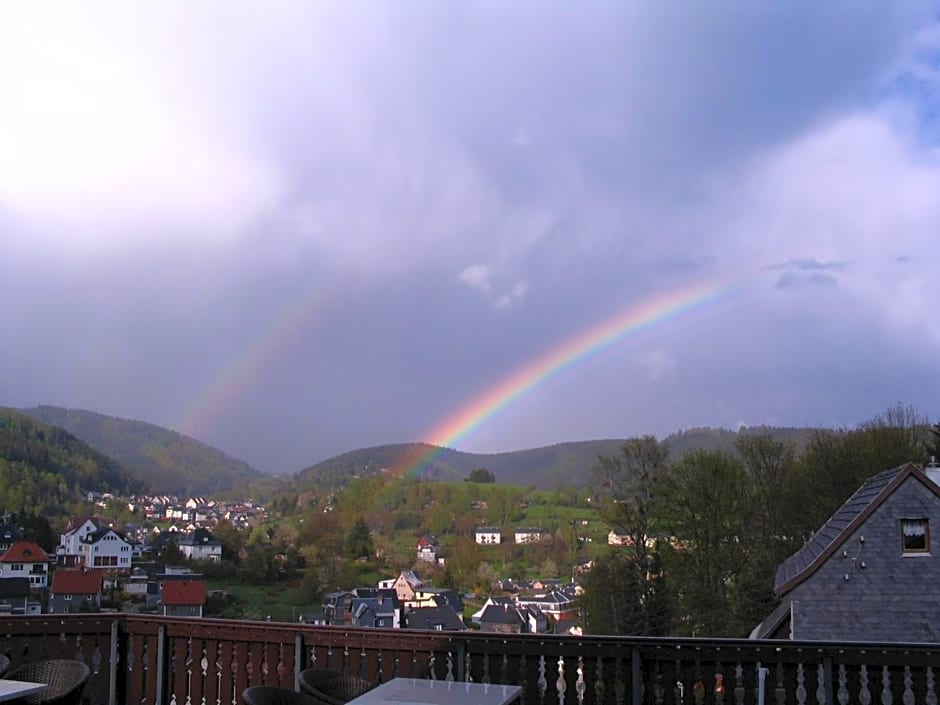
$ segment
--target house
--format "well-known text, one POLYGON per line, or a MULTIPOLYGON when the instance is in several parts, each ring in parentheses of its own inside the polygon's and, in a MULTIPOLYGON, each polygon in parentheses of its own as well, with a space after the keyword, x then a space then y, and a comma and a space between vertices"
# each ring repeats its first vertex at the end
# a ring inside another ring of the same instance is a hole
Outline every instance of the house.
POLYGON ((412 599, 406 603, 408 607, 428 607, 451 606, 457 613, 462 613, 463 609, 463 602, 459 595, 456 591, 450 589, 425 586, 424 587, 416 588, 412 599))
POLYGON ((520 544, 533 543, 540 542, 542 534, 541 529, 530 527, 519 527, 515 530, 514 539, 515 543, 520 544))
POLYGON ((28 610, 29 599, 31 593, 29 580, 24 577, 16 577, 12 578, 4 578, 0 579, 0 614, 26 614, 28 610))
POLYGON ((394 589, 400 602, 407 603, 414 599, 415 594, 417 590, 426 586, 426 585, 414 571, 403 571, 391 583, 388 587, 394 589))
POLYGON ((475 542, 478 544, 484 545, 501 544, 501 533, 500 529, 492 527, 480 527, 475 530, 475 542))
POLYGON ((53 561, 38 545, 30 541, 14 541, 9 549, 0 556, 0 578, 27 578, 31 589, 42 589, 48 587, 48 576, 49 564, 53 561))
POLYGON ((85 535, 81 540, 81 564, 84 568, 127 572, 131 570, 132 546, 121 533, 111 528, 102 528, 85 535))
POLYGON ((207 560, 213 562, 221 562, 222 554, 222 544, 206 528, 197 528, 178 542, 178 546, 183 556, 190 560, 207 560))
POLYGON ((880 473, 868 479, 797 552, 778 567, 773 590, 782 602, 751 634, 752 638, 773 638, 803 640, 940 643, 940 468, 907 464, 880 473))
POLYGON ((206 598, 206 589, 204 580, 199 579, 195 580, 165 580, 162 584, 162 603, 164 616, 191 617, 202 617, 206 598))
POLYGON ((406 613, 406 627, 410 629, 422 629, 440 631, 462 631, 467 629, 460 616, 449 606, 443 607, 422 607, 409 609, 406 613))
POLYGON ((81 548, 82 540, 89 534, 97 531, 101 528, 96 520, 92 518, 86 518, 75 523, 75 525, 60 536, 60 541, 56 549, 57 564, 72 567, 80 564, 82 555, 81 548))
POLYGON ((8 523, 0 526, 0 553, 4 552, 9 549, 13 542, 24 539, 23 528, 14 524, 8 523))
POLYGON ((505 601, 498 604, 488 604, 478 613, 480 617, 474 619, 480 626, 481 632, 500 633, 546 633, 548 629, 548 621, 544 614, 536 607, 516 604, 511 601, 505 601))
POLYGON ((423 561, 432 562, 436 562, 438 546, 436 538, 426 535, 419 538, 417 542, 417 559, 423 561))
POLYGON ((554 623, 577 619, 578 615, 578 610, 574 599, 560 590, 553 590, 543 593, 516 597, 516 603, 521 606, 537 607, 544 615, 554 623))
POLYGON ((399 628, 401 624, 401 606, 394 591, 388 590, 369 590, 363 591, 357 590, 357 596, 352 599, 350 626, 381 628, 399 628))
POLYGON ((70 569, 60 568, 53 573, 48 606, 48 613, 59 614, 78 612, 94 612, 100 609, 102 593, 103 576, 101 571, 91 571, 84 569, 70 569))
POLYGON ((341 626, 350 624, 352 615, 352 603, 356 596, 352 592, 344 591, 337 591, 324 595, 323 611, 327 624, 337 626, 341 626))

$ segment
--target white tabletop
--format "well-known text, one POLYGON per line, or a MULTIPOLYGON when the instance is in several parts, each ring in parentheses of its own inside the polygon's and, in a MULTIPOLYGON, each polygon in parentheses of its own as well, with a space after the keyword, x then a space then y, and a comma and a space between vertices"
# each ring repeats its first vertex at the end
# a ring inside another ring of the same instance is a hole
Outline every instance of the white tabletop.
POLYGON ((0 701, 11 700, 42 691, 48 688, 48 684, 23 681, 0 679, 0 701))
POLYGON ((451 681, 439 681, 405 678, 395 678, 352 700, 348 705, 376 705, 392 703, 399 705, 507 705, 521 696, 521 686, 474 683, 451 681))

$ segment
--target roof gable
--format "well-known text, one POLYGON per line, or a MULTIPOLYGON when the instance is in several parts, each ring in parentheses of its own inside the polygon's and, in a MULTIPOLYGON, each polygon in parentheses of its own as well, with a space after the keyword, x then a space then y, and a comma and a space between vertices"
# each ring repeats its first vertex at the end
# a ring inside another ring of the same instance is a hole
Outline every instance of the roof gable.
POLYGON ((168 580, 163 583, 163 605, 188 606, 199 606, 204 605, 206 597, 205 581, 175 580, 168 580))
POLYGON ((51 562, 50 558, 43 550, 43 549, 33 542, 27 541, 18 541, 13 543, 10 547, 0 558, 0 563, 24 563, 51 562))
POLYGON ((103 577, 101 573, 97 571, 67 570, 60 568, 53 573, 51 590, 53 594, 96 594, 101 592, 103 577))
POLYGON ((940 488, 927 478, 921 469, 912 462, 874 475, 863 484, 796 553, 781 564, 777 570, 774 591, 778 596, 783 596, 809 577, 832 556, 865 520, 908 479, 920 482, 940 499, 940 488))

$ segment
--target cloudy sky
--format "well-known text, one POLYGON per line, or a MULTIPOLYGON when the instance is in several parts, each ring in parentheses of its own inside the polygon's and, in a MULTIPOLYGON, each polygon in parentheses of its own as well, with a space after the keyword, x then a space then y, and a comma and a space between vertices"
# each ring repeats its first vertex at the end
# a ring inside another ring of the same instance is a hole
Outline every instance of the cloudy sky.
POLYGON ((940 419, 940 316, 937 311, 940 246, 940 9, 928 2, 739 3, 397 2, 98 2, 57 5, 6 0, 0 4, 0 405, 63 405, 157 423, 192 435, 267 471, 291 472, 346 450, 384 443, 431 439, 479 398, 580 336, 677 291, 716 290, 722 294, 623 335, 501 401, 450 439, 461 450, 492 452, 584 439, 667 433, 692 426, 856 424, 899 402, 940 419))

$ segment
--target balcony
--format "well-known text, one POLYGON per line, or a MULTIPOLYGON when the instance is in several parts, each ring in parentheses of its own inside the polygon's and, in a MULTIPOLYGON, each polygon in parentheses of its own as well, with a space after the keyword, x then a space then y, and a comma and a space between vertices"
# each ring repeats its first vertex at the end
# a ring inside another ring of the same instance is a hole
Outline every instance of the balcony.
POLYGON ((82 659, 93 670, 84 694, 88 705, 241 705, 241 690, 253 684, 295 688, 299 670, 309 666, 332 668, 381 682, 397 676, 522 684, 524 705, 559 705, 589 703, 620 705, 864 705, 937 705, 937 676, 940 665, 940 645, 887 644, 513 635, 343 628, 276 623, 158 617, 116 614, 5 617, 0 618, 0 651, 10 656, 14 666, 30 660, 53 657, 82 659))

